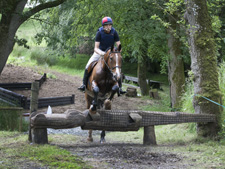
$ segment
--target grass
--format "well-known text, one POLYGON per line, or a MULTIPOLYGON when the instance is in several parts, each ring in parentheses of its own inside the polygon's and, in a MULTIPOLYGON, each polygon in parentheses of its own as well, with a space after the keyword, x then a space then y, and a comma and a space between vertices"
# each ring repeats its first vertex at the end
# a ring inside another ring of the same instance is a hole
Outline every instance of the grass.
POLYGON ((0 140, 0 168, 16 168, 14 167, 22 168, 27 163, 31 165, 30 167, 37 166, 36 168, 40 168, 48 166, 48 168, 72 168, 76 169, 91 168, 91 167, 85 164, 80 158, 73 154, 72 154, 66 150, 60 148, 56 146, 50 145, 36 145, 28 144, 27 139, 27 135, 15 132, 10 132, 0 131, 0 138, 4 138, 0 140), (15 167, 15 163, 17 164, 15 167), (21 166, 17 166, 20 165, 21 163, 21 166))
MULTIPOLYGON (((18 132, 12 132, 0 131, 0 160, 1 158, 0 168, 14 168, 16 164, 25 164, 27 163, 40 168, 48 167, 49 168, 91 168, 91 166, 87 165, 77 156, 64 149, 57 146, 58 145, 73 145, 80 141, 78 137, 73 135, 64 135, 58 134, 49 136, 50 145, 41 145, 29 144, 27 140, 28 136, 18 132)), ((195 167, 193 168, 223 168, 225 164, 225 140, 217 141, 208 140, 204 138, 198 138, 196 133, 188 130, 188 124, 178 124, 174 125, 155 126, 155 129, 158 146, 148 147, 153 152, 161 152, 180 155, 184 158, 184 163, 192 162, 195 167)), ((122 142, 126 144, 142 144, 143 140, 143 127, 139 131, 123 132, 106 132, 106 141, 109 143, 120 143, 122 142)), ((93 138, 98 140, 100 136, 96 136, 93 138)), ((19 168, 23 166, 16 166, 19 168)))

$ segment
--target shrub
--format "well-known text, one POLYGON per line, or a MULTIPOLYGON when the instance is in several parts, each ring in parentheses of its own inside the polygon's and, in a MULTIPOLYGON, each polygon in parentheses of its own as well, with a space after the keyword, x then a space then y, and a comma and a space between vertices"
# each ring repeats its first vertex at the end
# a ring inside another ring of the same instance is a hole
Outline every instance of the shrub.
POLYGON ((8 109, 8 110, 6 109, 2 110, 4 109, 0 108, 0 130, 13 131, 14 131, 19 129, 20 120, 19 116, 20 110, 14 110, 8 109))

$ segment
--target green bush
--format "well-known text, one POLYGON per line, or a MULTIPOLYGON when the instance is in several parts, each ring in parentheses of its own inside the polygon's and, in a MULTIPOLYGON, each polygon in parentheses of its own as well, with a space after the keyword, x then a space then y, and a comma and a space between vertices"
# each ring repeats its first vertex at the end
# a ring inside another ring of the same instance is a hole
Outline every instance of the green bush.
POLYGON ((181 100, 182 98, 182 106, 181 110, 184 112, 190 113, 194 113, 195 112, 192 102, 193 101, 194 89, 193 83, 192 81, 188 79, 187 81, 186 79, 186 87, 185 92, 182 97, 181 100))
POLYGON ((44 54, 43 50, 32 50, 30 57, 30 59, 35 60, 36 60, 38 65, 42 65, 46 63, 45 60, 46 56, 44 54))
POLYGON ((12 109, 7 110, 0 108, 0 130, 13 131, 18 131, 20 122, 20 116, 19 116, 21 112, 20 111, 22 110, 10 110, 12 109))
POLYGON ((73 69, 84 70, 85 67, 90 57, 90 56, 82 54, 77 54, 76 58, 63 57, 59 57, 58 60, 57 65, 59 66, 73 69))

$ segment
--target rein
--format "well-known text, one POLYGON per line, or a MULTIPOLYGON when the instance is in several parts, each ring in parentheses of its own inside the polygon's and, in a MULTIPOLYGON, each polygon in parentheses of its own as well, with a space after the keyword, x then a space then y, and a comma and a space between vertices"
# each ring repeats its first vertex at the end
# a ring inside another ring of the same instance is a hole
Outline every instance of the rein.
MULTIPOLYGON (((110 70, 112 70, 118 67, 118 68, 122 68, 120 66, 116 66, 112 68, 109 67, 104 58, 103 56, 104 63, 105 63, 107 67, 110 71, 112 73, 112 71, 110 70)), ((114 51, 116 52, 110 52, 107 58, 113 53, 122 53, 118 51, 114 51)))
MULTIPOLYGON (((120 66, 116 66, 112 68, 111 69, 105 60, 103 56, 104 63, 105 63, 107 67, 110 72, 111 77, 113 77, 113 73, 112 70, 114 70, 116 68, 122 68, 120 66)), ((108 58, 109 58, 112 53, 121 53, 118 51, 111 52, 110 50, 110 52, 107 58, 108 58)), ((107 59, 107 60, 108 60, 109 59, 107 59)))

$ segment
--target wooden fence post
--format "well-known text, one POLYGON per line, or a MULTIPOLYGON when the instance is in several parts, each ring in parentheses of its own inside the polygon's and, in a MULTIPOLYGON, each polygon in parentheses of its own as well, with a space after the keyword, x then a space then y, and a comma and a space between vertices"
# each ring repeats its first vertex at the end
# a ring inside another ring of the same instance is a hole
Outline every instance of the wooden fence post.
MULTIPOLYGON (((29 141, 34 143, 43 144, 48 143, 47 133, 47 129, 46 128, 40 129, 31 128, 31 124, 30 126, 29 131, 29 141)), ((40 82, 36 81, 32 83, 31 90, 32 94, 31 92, 30 110, 30 124, 31 122, 31 118, 37 114, 38 107, 38 103, 39 87, 39 83, 40 82)))
POLYGON ((155 145, 157 144, 156 141, 155 131, 154 126, 147 126, 145 127, 144 128, 143 144, 145 145, 155 145))

